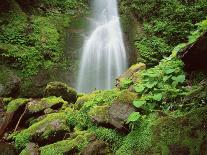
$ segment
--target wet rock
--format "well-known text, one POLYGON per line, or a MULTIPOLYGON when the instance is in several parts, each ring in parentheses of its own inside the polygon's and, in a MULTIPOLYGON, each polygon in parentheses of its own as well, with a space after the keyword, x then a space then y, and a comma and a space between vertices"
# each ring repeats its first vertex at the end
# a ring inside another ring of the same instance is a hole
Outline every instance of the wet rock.
POLYGON ((61 82, 50 82, 45 89, 44 97, 45 96, 54 96, 61 97, 66 101, 69 103, 75 103, 77 99, 77 91, 76 93, 75 89, 72 88, 65 84, 61 82))
POLYGON ((10 144, 2 143, 0 143, 0 154, 3 155, 17 155, 17 151, 14 145, 10 144))
POLYGON ((85 148, 85 149, 82 150, 81 155, 109 155, 109 154, 113 155, 112 154, 110 151, 110 149, 106 143, 106 142, 98 140, 94 141, 88 144, 85 148))

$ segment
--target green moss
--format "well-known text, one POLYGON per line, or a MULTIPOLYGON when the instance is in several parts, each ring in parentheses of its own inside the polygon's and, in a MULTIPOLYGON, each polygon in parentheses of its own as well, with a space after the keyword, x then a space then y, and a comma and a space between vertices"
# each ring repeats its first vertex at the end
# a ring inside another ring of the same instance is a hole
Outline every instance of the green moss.
POLYGON ((96 91, 90 94, 86 95, 85 95, 78 100, 77 102, 82 102, 83 106, 81 107, 80 111, 87 112, 89 111, 91 107, 105 105, 111 105, 114 100, 118 95, 119 97, 120 91, 115 89, 114 90, 98 91, 96 91))
POLYGON ((52 82, 48 83, 45 89, 44 96, 57 96, 57 97, 61 96, 64 100, 70 102, 68 103, 72 103, 76 102, 77 98, 77 93, 75 89, 71 87, 70 87, 66 84, 61 82, 55 81, 56 82, 52 82))
POLYGON ((65 153, 69 152, 74 149, 76 149, 80 150, 85 146, 88 144, 89 140, 90 137, 92 136, 91 133, 86 133, 82 135, 79 135, 73 139, 64 140, 50 145, 45 146, 40 148, 41 152, 42 155, 50 155, 54 154, 59 155, 63 155, 65 153))
POLYGON ((93 109, 92 107, 88 113, 89 116, 93 118, 94 117, 95 117, 99 120, 106 122, 108 122, 109 118, 108 113, 109 106, 107 105, 103 105, 105 106, 94 106, 93 109))
POLYGON ((66 121, 67 117, 65 113, 55 113, 51 114, 48 114, 47 117, 43 118, 43 119, 36 123, 35 123, 28 128, 24 130, 23 130, 15 136, 15 143, 17 148, 21 149, 25 147, 28 142, 31 142, 29 141, 33 139, 32 138, 37 136, 38 137, 46 140, 48 137, 50 135, 54 133, 59 130, 69 130, 66 124, 66 121), (52 122, 55 122, 56 126, 57 127, 53 126, 54 123, 52 122))
POLYGON ((63 106, 67 106, 68 103, 65 101, 60 97, 51 96, 51 97, 41 99, 40 101, 34 104, 29 104, 28 106, 28 110, 31 111, 36 112, 34 111, 39 111, 43 110, 47 108, 49 108, 57 104, 63 104, 63 106))
POLYGON ((16 111, 19 107, 29 102, 29 99, 21 98, 13 100, 12 101, 8 103, 7 108, 7 112, 12 112, 16 111))
POLYGON ((205 132, 206 119, 206 115, 207 107, 202 107, 204 108, 199 108, 192 111, 186 114, 181 115, 177 117, 167 116, 159 116, 159 114, 152 114, 145 118, 142 123, 138 126, 126 136, 122 146, 118 149, 116 153, 117 155, 132 154, 152 154, 156 153, 165 154, 173 153, 170 147, 177 146, 179 147, 181 152, 186 150, 182 148, 187 148, 190 152, 190 154, 199 154, 201 146, 205 139, 206 131, 205 132))
POLYGON ((125 90, 121 92, 114 101, 114 102, 119 103, 128 104, 132 104, 133 101, 138 98, 138 97, 137 93, 131 92, 129 90, 125 90))

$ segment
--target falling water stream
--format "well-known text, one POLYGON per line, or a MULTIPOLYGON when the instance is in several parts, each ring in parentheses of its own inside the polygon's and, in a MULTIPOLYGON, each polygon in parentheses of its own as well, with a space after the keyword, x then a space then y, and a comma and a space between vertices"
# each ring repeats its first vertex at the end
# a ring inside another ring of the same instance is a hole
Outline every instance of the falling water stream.
POLYGON ((115 78, 122 74, 127 67, 127 61, 126 52, 122 35, 120 24, 118 11, 117 0, 94 0, 93 3, 94 13, 93 17, 91 21, 91 27, 92 31, 89 37, 85 41, 82 53, 79 70, 77 84, 77 91, 86 93, 90 92, 96 89, 102 89, 100 90, 110 89, 114 86, 115 78))

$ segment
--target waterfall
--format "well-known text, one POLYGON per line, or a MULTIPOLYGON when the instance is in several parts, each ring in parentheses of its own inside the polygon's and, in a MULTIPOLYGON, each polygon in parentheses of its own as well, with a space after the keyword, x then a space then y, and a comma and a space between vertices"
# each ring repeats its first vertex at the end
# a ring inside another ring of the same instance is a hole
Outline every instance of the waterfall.
POLYGON ((127 58, 119 19, 117 0, 94 0, 93 3, 94 13, 93 17, 91 21, 91 29, 92 31, 90 35, 85 41, 83 48, 80 64, 77 82, 77 88, 78 92, 83 92, 85 93, 90 92, 96 89, 102 89, 100 90, 110 89, 114 86, 116 77, 122 74, 127 67, 127 58))

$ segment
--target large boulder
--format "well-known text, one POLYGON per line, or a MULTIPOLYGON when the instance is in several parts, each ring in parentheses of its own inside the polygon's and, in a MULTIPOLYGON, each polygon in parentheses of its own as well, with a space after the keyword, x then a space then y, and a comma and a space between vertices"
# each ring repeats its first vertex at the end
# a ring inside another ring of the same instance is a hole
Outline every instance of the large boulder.
POLYGON ((109 113, 110 123, 118 129, 124 129, 126 128, 125 125, 127 119, 131 113, 136 111, 136 109, 133 105, 133 101, 137 98, 137 95, 138 94, 127 91, 125 91, 115 100, 114 101, 109 109, 109 113))
POLYGON ((48 97, 49 96, 54 96, 61 97, 66 101, 69 103, 75 103, 77 99, 77 93, 74 89, 70 87, 66 84, 61 82, 50 82, 45 89, 44 96, 48 97))
POLYGON ((49 114, 44 118, 37 122, 33 124, 28 128, 24 130, 23 130, 15 136, 15 140, 16 146, 20 149, 25 148, 29 142, 33 142, 40 145, 41 146, 52 143, 56 142, 63 139, 66 133, 71 131, 67 125, 67 115, 63 112, 59 112, 61 113, 55 113, 49 114))
POLYGON ((107 105, 95 106, 93 108, 92 107, 88 113, 90 117, 92 120, 93 121, 99 125, 114 128, 122 132, 128 132, 128 127, 126 124, 127 119, 131 113, 136 111, 136 108, 132 105, 133 101, 137 98, 137 94, 127 90, 123 92, 113 101, 114 102, 110 105, 106 104, 107 105))
POLYGON ((0 66, 0 96, 7 97, 17 97, 20 93, 20 82, 21 82, 20 78, 15 75, 12 71, 2 66, 0 66))

